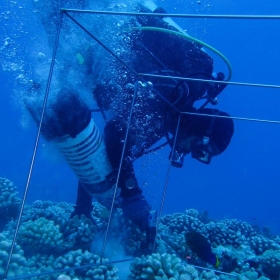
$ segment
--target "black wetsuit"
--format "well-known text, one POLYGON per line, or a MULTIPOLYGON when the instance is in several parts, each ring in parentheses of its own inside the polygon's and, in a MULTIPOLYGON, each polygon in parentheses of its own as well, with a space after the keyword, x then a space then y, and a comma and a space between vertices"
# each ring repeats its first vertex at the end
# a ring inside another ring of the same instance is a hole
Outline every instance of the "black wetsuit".
MULTIPOLYGON (((139 157, 159 140, 168 134, 174 135, 179 114, 174 107, 183 110, 193 110, 193 103, 204 95, 207 88, 206 83, 180 81, 173 79, 163 79, 151 77, 144 79, 153 83, 153 89, 140 89, 135 101, 130 129, 124 154, 118 186, 121 190, 121 195, 124 199, 143 193, 138 185, 133 166, 133 160, 134 155, 132 150, 136 147, 137 155, 139 157), (126 188, 126 181, 135 181, 135 186, 131 188, 126 188)), ((182 37, 168 33, 156 31, 150 31, 135 29, 129 35, 131 42, 131 49, 134 54, 129 62, 138 73, 146 73, 162 75, 199 78, 210 78, 213 70, 213 59, 202 50, 200 46, 182 37)), ((132 98, 134 92, 133 83, 138 79, 126 69, 121 67, 126 73, 126 78, 115 76, 116 84, 123 89, 119 92, 120 100, 126 99, 118 103, 119 107, 115 112, 116 116, 105 125, 104 138, 109 159, 114 169, 118 170, 122 153, 126 130, 126 125, 132 98)), ((179 31, 167 23, 160 17, 148 17, 140 16, 136 18, 137 25, 162 28, 179 31)), ((102 110, 106 111, 116 100, 103 98, 112 86, 103 85, 96 86, 94 96, 102 110)), ((189 121, 187 117, 181 121, 181 131, 185 131, 189 121)), ((151 12, 143 6, 139 6, 139 12, 151 12)), ((153 12, 163 12, 161 8, 153 12)), ((78 196, 77 204, 81 203, 78 196)))

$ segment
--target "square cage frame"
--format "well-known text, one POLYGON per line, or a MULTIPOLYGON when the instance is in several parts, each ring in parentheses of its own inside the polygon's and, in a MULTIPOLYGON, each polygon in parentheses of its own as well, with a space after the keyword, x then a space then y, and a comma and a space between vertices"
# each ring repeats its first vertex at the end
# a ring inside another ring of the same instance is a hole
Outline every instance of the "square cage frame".
MULTIPOLYGON (((139 73, 120 58, 72 16, 69 13, 92 14, 94 15, 135 16, 162 17, 163 13, 148 13, 126 12, 72 9, 61 8, 59 14, 59 18, 50 67, 43 103, 42 111, 33 152, 31 162, 24 193, 20 209, 19 216, 16 226, 15 233, 12 241, 11 248, 4 275, 4 279, 21 279, 44 275, 73 270, 89 268, 100 264, 94 264, 52 271, 31 275, 26 275, 18 277, 11 277, 7 278, 8 273, 13 251, 16 244, 16 240, 26 200, 35 159, 38 147, 39 139, 41 134, 42 124, 46 109, 53 73, 62 24, 63 16, 65 15, 69 18, 87 34, 123 65, 139 78, 135 85, 134 93, 129 115, 127 128, 120 166, 122 165, 125 147, 127 140, 134 103, 137 91, 139 86, 143 86, 142 82, 147 83, 146 78, 153 77, 165 79, 172 79, 184 81, 196 81, 208 83, 216 83, 243 86, 269 88, 280 89, 280 85, 260 84, 254 83, 232 82, 228 80, 224 81, 217 81, 202 79, 188 78, 173 76, 157 75, 146 73, 139 73)), ((201 18, 224 19, 245 19, 252 20, 257 19, 268 20, 280 20, 280 15, 231 15, 179 14, 174 14, 166 13, 165 16, 173 18, 201 18)), ((179 114, 176 131, 174 138, 176 142, 181 115, 186 114, 203 116, 207 117, 228 118, 239 120, 280 124, 280 120, 270 120, 253 118, 235 117, 231 117, 216 115, 211 115, 181 111, 167 100, 163 95, 156 91, 156 92, 161 98, 175 109, 179 114)), ((116 191, 120 173, 120 169, 119 167, 115 192, 113 199, 111 210, 100 257, 102 261, 105 250, 107 237, 110 224, 110 219, 112 214, 116 191)), ((162 196, 159 214, 158 222, 161 216, 163 208, 165 196, 167 188, 171 165, 170 160, 169 163, 162 196)), ((111 262, 101 262, 101 264, 108 264, 124 262, 134 260, 132 259, 128 259, 126 260, 119 260, 111 262)), ((174 144, 171 153, 174 153, 174 144)))

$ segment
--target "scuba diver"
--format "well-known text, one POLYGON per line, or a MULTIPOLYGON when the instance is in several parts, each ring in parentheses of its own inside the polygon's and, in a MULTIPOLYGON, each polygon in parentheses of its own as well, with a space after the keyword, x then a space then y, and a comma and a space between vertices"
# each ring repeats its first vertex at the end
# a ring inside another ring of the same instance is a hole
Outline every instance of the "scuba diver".
MULTIPOLYGON (((159 75, 184 77, 220 81, 224 81, 223 73, 213 74, 213 60, 203 49, 201 45, 173 33, 184 33, 173 20, 164 16, 165 10, 156 6, 152 1, 137 5, 137 11, 144 13, 146 12, 163 13, 160 17, 138 16, 130 20, 133 27, 127 31, 130 39, 130 50, 132 54, 129 60, 134 69, 139 73, 149 73, 155 76, 144 78, 128 71, 124 65, 116 67, 120 73, 126 73, 113 78, 109 76, 95 85, 93 96, 104 117, 109 111, 113 117, 107 118, 103 138, 92 117, 90 109, 75 90, 66 86, 62 87, 58 93, 56 102, 49 106, 44 118, 42 128, 42 134, 46 140, 55 142, 79 180, 75 209, 72 216, 85 214, 89 218, 92 210, 92 198, 96 198, 99 202, 108 207, 108 202, 112 203, 117 177, 119 194, 121 201, 121 207, 125 216, 144 230, 149 226, 149 215, 151 207, 143 195, 137 181, 133 166, 133 161, 152 151, 155 144, 165 136, 166 142, 175 151, 170 154, 171 165, 182 168, 184 157, 188 154, 203 163, 209 164, 212 158, 224 152, 229 144, 234 131, 233 121, 228 114, 217 109, 204 108, 209 102, 214 104, 216 96, 224 89, 225 84, 196 81, 184 81, 173 78, 160 79, 159 75), (128 134, 126 134, 130 109, 136 92, 136 96, 128 134), (206 102, 200 108, 196 108, 194 103, 205 98, 206 102), (188 112, 183 115, 179 112, 188 112)), ((39 123, 37 110, 26 101, 27 108, 36 122, 39 123)), ((155 237, 154 233, 151 240, 155 237)))
MULTIPOLYGON (((108 157, 113 169, 118 170, 120 166, 119 187, 123 213, 144 229, 147 222, 146 218, 150 206, 143 196, 142 191, 137 182, 133 166, 133 161, 154 150, 152 147, 161 139, 165 137, 171 148, 175 145, 174 153, 169 155, 172 165, 179 168, 183 166, 184 157, 188 154, 203 163, 210 164, 212 157, 219 155, 227 148, 234 131, 234 125, 228 114, 217 109, 204 108, 209 101, 213 104, 216 97, 224 89, 225 84, 214 83, 216 84, 194 81, 184 81, 154 77, 148 77, 148 82, 139 85, 129 129, 129 132, 124 150, 122 166, 120 164, 127 127, 127 121, 135 87, 132 83, 138 78, 121 68, 120 73, 126 72, 126 77, 120 74, 114 86, 111 79, 105 80, 95 87, 93 94, 96 101, 103 114, 113 109, 115 117, 107 121, 104 131, 104 140, 108 157), (179 115, 178 111, 203 114, 202 115, 182 114, 178 130, 176 144, 174 141, 179 115), (194 103, 206 97, 208 101, 198 109, 194 108, 194 103), (117 92, 121 87, 120 99, 116 102, 117 97, 112 101, 112 93, 117 92), (226 118, 209 117, 209 115, 221 116, 226 118)), ((199 45, 171 33, 158 31, 156 28, 183 32, 170 18, 138 16, 136 18, 138 28, 132 29, 128 35, 130 39, 132 52, 137 53, 129 60, 138 73, 150 73, 158 75, 186 77, 211 80, 224 80, 223 72, 213 76, 213 60, 199 45), (147 31, 144 27, 157 27, 147 31)), ((85 207, 84 201, 88 201, 86 192, 80 183, 79 187, 75 212, 79 214, 84 213, 90 208, 85 207)), ((152 2, 145 2, 147 6, 138 4, 137 11, 143 13, 166 13, 163 9, 158 7, 152 2)))

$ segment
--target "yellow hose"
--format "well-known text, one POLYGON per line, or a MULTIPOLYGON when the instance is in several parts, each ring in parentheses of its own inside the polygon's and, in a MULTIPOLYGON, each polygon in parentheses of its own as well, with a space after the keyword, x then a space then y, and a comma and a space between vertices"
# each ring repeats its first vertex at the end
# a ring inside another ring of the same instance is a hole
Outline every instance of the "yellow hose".
POLYGON ((206 43, 197 39, 186 34, 168 29, 155 27, 135 27, 137 28, 132 28, 134 29, 148 31, 154 31, 167 33, 182 37, 189 40, 193 41, 200 44, 205 47, 209 49, 221 57, 226 64, 228 68, 229 73, 228 77, 226 81, 230 81, 230 80, 232 76, 232 69, 231 65, 229 61, 223 54, 213 47, 206 43))

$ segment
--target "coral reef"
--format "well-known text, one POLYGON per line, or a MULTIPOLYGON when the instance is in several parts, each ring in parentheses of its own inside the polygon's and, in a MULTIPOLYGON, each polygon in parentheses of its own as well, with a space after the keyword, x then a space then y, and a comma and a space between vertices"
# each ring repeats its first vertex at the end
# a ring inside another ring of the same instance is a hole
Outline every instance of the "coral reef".
POLYGON ((141 251, 144 246, 145 248, 146 234, 146 233, 139 230, 139 228, 134 224, 129 221, 124 227, 123 225, 123 231, 127 233, 125 234, 122 242, 124 245, 125 250, 126 254, 135 256, 139 256, 139 252, 141 255, 141 251))
POLYGON ((280 267, 280 250, 268 250, 264 252, 264 254, 259 258, 260 262, 260 265, 265 275, 271 279, 279 279, 280 267))
POLYGON ((87 280, 95 279, 98 280, 115 280, 119 279, 117 273, 118 275, 118 269, 114 266, 110 264, 105 263, 109 261, 105 259, 101 260, 98 256, 91 253, 87 251, 83 252, 80 250, 75 250, 77 251, 72 251, 60 257, 56 260, 55 267, 56 269, 76 267, 88 265, 93 265, 90 267, 70 271, 68 275, 72 277, 82 277, 82 279, 87 280))
POLYGON ((56 279, 59 280, 70 280, 72 279, 68 276, 63 274, 62 275, 58 275, 60 276, 56 279))
MULTIPOLYGON (((212 268, 194 255, 186 245, 185 234, 189 231, 198 231, 206 237, 211 245, 213 251, 218 257, 220 261, 219 270, 228 273, 235 274, 237 279, 267 279, 278 280, 280 267, 280 236, 273 236, 268 228, 261 232, 249 224, 235 219, 229 219, 218 221, 211 221, 206 212, 200 213, 194 209, 190 209, 183 213, 177 213, 162 217, 157 229, 155 254, 147 255, 146 234, 130 221, 124 219, 121 208, 115 207, 111 216, 107 208, 97 202, 93 202, 92 219, 83 216, 70 218, 74 208, 72 204, 38 200, 24 207, 21 225, 18 232, 17 242, 11 260, 9 276, 16 276, 28 273, 45 273, 41 276, 32 276, 31 279, 42 279, 47 280, 60 279, 118 279, 118 272, 116 267, 101 260, 99 256, 91 253, 90 249, 95 249, 93 244, 102 241, 108 224, 109 217, 111 217, 108 237, 110 246, 106 252, 110 257, 119 259, 119 253, 137 257, 130 265, 131 272, 128 279, 174 279, 230 279, 230 276, 215 273, 211 271, 203 271, 197 270, 191 265, 197 265, 212 268), (61 274, 52 270, 70 268, 61 274), (89 267, 71 270, 71 268, 84 265, 89 267), (187 265, 181 260, 188 260, 187 265)), ((15 222, 20 202, 16 189, 9 180, 0 178, 0 225, 2 233, 0 233, 0 280, 7 263, 12 234, 14 233, 15 222)))
POLYGON ((52 280, 59 276, 59 274, 58 273, 54 273, 46 274, 44 273, 52 272, 54 269, 54 265, 56 261, 57 257, 53 255, 49 254, 34 254, 34 255, 28 258, 27 259, 28 264, 29 266, 28 270, 28 274, 36 274, 37 277, 32 277, 29 279, 34 280, 52 280), (43 274, 41 276, 37 275, 37 274, 43 274))
POLYGON ((63 242, 62 234, 59 229, 59 226, 55 225, 54 222, 42 217, 34 221, 29 221, 22 224, 19 229, 17 242, 21 245, 27 255, 31 255, 35 253, 42 253, 42 254, 50 252, 60 252, 60 246, 63 242))
POLYGON ((250 239, 250 247, 255 251, 256 255, 261 255, 266 251, 270 249, 276 250, 280 250, 280 244, 276 243, 275 241, 260 235, 256 235, 258 236, 252 236, 250 239))
MULTIPOLYGON (((146 238, 145 232, 140 231, 138 227, 130 221, 125 220, 123 217, 122 210, 119 208, 114 208, 111 219, 109 233, 110 238, 117 240, 122 244, 125 250, 126 254, 135 256, 138 255, 144 245, 146 238)), ((104 232, 107 227, 109 215, 109 210, 102 205, 97 202, 93 202, 93 208, 92 212, 93 220, 97 227, 97 232, 104 232)))
POLYGON ((205 227, 200 232, 205 235, 209 240, 212 244, 214 243, 218 245, 230 245, 237 249, 240 246, 248 243, 247 238, 255 234, 251 226, 243 222, 234 219, 232 220, 225 220, 218 222, 211 222, 205 225, 205 227))
POLYGON ((0 231, 2 231, 7 223, 12 220, 16 219, 18 214, 20 202, 21 201, 19 197, 17 196, 18 194, 17 190, 13 183, 10 180, 3 178, 0 177, 0 231))
MULTIPOLYGON (((53 270, 55 261, 59 255, 80 248, 84 250, 89 249, 96 233, 96 226, 94 226, 91 220, 82 215, 79 220, 77 216, 71 219, 69 219, 73 206, 66 203, 60 203, 56 204, 49 201, 36 201, 31 206, 27 206, 22 217, 23 222, 20 227, 18 233, 17 242, 23 250, 28 264, 28 273, 39 273, 48 272, 53 270)), ((13 234, 14 223, 6 224, 7 236, 13 234)), ((46 276, 46 275, 35 279, 53 279, 53 276, 46 276)), ((3 271, 5 262, 3 260, 0 265, 3 271)), ((5 240, 6 244, 11 244, 10 240, 5 240)), ((11 265, 11 269, 16 265, 12 263, 11 265)))
POLYGON ((158 254, 153 254, 147 257, 143 256, 140 258, 136 258, 130 265, 130 269, 131 273, 127 279, 147 279, 151 280, 170 279, 174 280, 177 279, 194 279, 198 277, 198 272, 192 268, 189 268, 182 264, 181 258, 176 257, 176 255, 165 254, 161 254, 157 253, 158 254))
POLYGON ((180 257, 184 258, 186 255, 187 251, 184 234, 175 232, 169 232, 171 231, 166 232, 167 229, 166 229, 162 231, 160 229, 158 232, 159 239, 157 242, 158 247, 158 251, 161 253, 167 252, 169 253, 178 255, 180 257))
POLYGON ((95 225, 93 225, 92 221, 84 216, 85 215, 81 215, 81 217, 76 216, 71 219, 62 219, 58 221, 58 223, 60 230, 63 235, 64 244, 64 248, 71 249, 82 248, 85 250, 90 248, 90 245, 93 240, 97 230, 95 225))
POLYGON ((58 224, 59 220, 64 220, 69 219, 71 214, 74 209, 73 205, 66 203, 63 202, 59 203, 54 203, 50 201, 45 201, 37 200, 32 203, 32 205, 26 205, 23 213, 22 220, 23 221, 36 220, 39 218, 43 217, 49 220, 53 220, 55 224, 58 224))
MULTIPOLYGON (((37 245, 35 251, 37 253, 51 252, 53 254, 61 253, 80 248, 89 249, 97 230, 96 227, 91 220, 82 215, 79 219, 78 215, 70 219, 70 215, 74 208, 72 205, 65 203, 55 203, 48 201, 41 201, 37 200, 30 206, 28 206, 24 212, 22 220, 25 221, 21 226, 19 232, 19 243, 25 248, 27 253, 33 248, 34 244, 37 245)), ((12 226, 6 229, 12 231, 12 226)))
MULTIPOLYGON (((11 261, 8 273, 8 277, 12 277, 22 275, 26 270, 25 271, 27 264, 23 251, 19 245, 16 245, 13 252, 11 259, 11 261)), ((12 242, 9 240, 7 238, 3 233, 0 233, 0 279, 2 279, 4 274, 8 259, 12 242)))
POLYGON ((223 271, 231 273, 232 272, 238 273, 244 277, 255 279, 256 275, 269 277, 271 279, 277 279, 275 270, 278 268, 278 256, 280 241, 280 237, 268 237, 267 233, 265 236, 255 231, 253 227, 247 223, 234 219, 229 219, 218 221, 210 221, 193 209, 189 209, 184 213, 176 213, 172 215, 168 215, 162 218, 161 223, 158 229, 157 248, 160 253, 172 253, 184 259, 187 255, 191 256, 189 263, 191 264, 207 266, 206 264, 194 256, 192 256, 192 252, 185 246, 185 232, 192 230, 197 231, 204 235, 212 246, 213 250, 219 258, 221 263, 219 268, 223 271), (276 258, 272 257, 274 251, 276 258))

